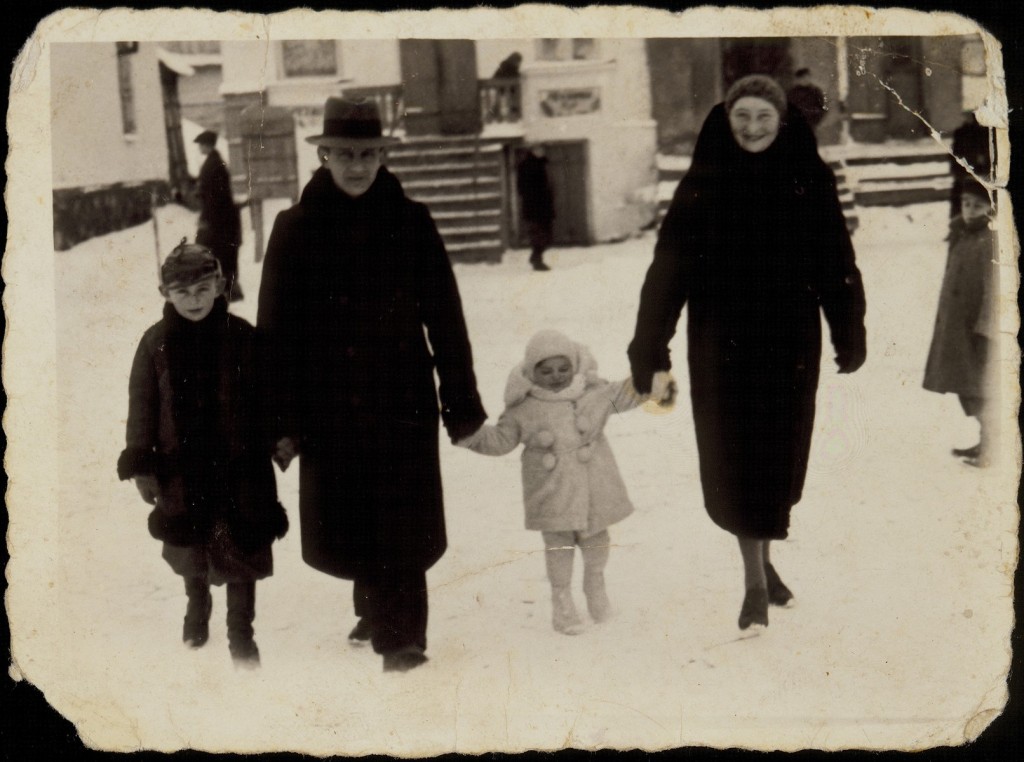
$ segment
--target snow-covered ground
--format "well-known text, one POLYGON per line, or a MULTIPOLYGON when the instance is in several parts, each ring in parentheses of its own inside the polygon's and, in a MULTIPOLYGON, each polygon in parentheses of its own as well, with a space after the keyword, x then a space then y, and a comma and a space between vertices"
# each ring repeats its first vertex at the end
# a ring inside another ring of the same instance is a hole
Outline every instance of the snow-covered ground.
MULTIPOLYGON (((50 700, 77 723, 87 742, 118 748, 301 749, 322 754, 426 754, 567 747, 660 749, 696 744, 781 748, 957 744, 988 720, 982 710, 1000 706, 1008 657, 1016 510, 1005 469, 973 470, 950 457, 949 447, 973 444, 976 433, 952 396, 930 395, 919 387, 945 258, 945 204, 893 208, 862 208, 856 244, 868 298, 869 360, 860 373, 839 377, 826 350, 810 470, 802 503, 795 508, 790 540, 773 545, 773 561, 797 597, 793 608, 770 610, 771 626, 755 636, 736 629, 744 582, 736 541, 713 525, 703 510, 687 385, 683 323, 673 345, 681 402, 667 415, 637 411, 611 419, 607 431, 637 512, 611 530, 614 544, 606 577, 616 616, 574 638, 553 632, 539 534, 523 530, 517 455, 488 459, 441 443, 450 550, 430 572, 429 663, 407 674, 382 673, 379 656, 345 641, 354 620, 349 583, 316 573, 300 561, 296 467, 277 478, 294 529, 275 548, 276 575, 258 585, 256 635, 264 662, 259 672, 234 671, 225 645, 223 589, 216 591, 210 642, 193 652, 181 645, 184 590, 146 531, 146 508, 130 483, 118 483, 114 466, 123 443, 128 371, 140 333, 160 317, 152 223, 94 240, 57 255, 58 377, 61 431, 58 612, 63 647, 50 663, 33 665, 50 700)), ((533 331, 555 326, 591 347, 606 378, 624 378, 638 295, 655 238, 649 234, 621 243, 550 252, 551 273, 532 273, 523 250, 509 252, 500 265, 456 265, 485 405, 493 419, 499 414, 505 378, 533 331)), ((247 227, 239 277, 248 297, 231 309, 254 321, 260 271, 247 227)), ((158 218, 162 252, 195 230, 194 214, 167 206, 158 218)))

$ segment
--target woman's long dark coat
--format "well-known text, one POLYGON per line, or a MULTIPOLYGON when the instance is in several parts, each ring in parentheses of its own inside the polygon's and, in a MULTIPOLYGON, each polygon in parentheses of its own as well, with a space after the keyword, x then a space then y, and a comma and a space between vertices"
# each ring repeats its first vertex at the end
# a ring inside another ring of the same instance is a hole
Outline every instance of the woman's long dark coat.
POLYGON ((861 279, 836 193, 834 175, 818 157, 812 132, 792 107, 774 143, 761 154, 745 152, 732 138, 724 105, 718 104, 707 117, 697 143, 691 168, 679 186, 660 231, 653 261, 643 286, 635 335, 629 349, 634 380, 641 392, 649 388, 653 372, 671 368, 668 347, 684 304, 689 304, 688 345, 691 391, 705 505, 715 523, 740 537, 785 538, 791 509, 802 493, 814 418, 821 349, 820 308, 824 311, 837 353, 863 353, 865 304, 861 279))
POLYGON ((383 167, 369 191, 354 200, 336 188, 329 171, 321 167, 307 185, 298 204, 278 216, 268 246, 260 294, 258 325, 268 331, 277 351, 276 383, 281 433, 301 438, 300 507, 303 559, 314 568, 342 578, 366 578, 381 569, 427 570, 446 550, 438 440, 438 394, 434 379, 435 367, 440 380, 440 414, 453 441, 474 432, 486 418, 477 392, 470 347, 456 282, 441 239, 425 206, 406 198, 396 178, 383 167))

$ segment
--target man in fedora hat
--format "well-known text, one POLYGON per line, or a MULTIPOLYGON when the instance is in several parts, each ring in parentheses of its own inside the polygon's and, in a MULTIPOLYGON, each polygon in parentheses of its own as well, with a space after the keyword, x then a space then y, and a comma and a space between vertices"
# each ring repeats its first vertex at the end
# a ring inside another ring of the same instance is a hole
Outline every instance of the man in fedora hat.
POLYGON ((207 130, 199 134, 194 141, 206 158, 198 175, 198 189, 200 212, 196 243, 209 247, 220 264, 227 285, 229 301, 237 301, 244 298, 237 277, 238 250, 241 242, 241 230, 240 215, 232 195, 229 173, 224 161, 215 147, 218 136, 216 132, 207 130))
POLYGON ((447 550, 438 446, 438 413, 453 442, 474 433, 486 419, 477 391, 470 346, 455 278, 443 242, 426 207, 407 198, 397 178, 382 165, 384 148, 397 140, 384 136, 376 104, 331 97, 326 101, 323 133, 306 139, 316 146, 321 165, 303 190, 299 203, 278 215, 268 244, 259 298, 258 325, 265 330, 275 355, 278 456, 283 462, 300 452, 300 518, 303 559, 316 570, 354 582, 354 609, 359 621, 349 637, 353 643, 371 642, 387 671, 405 671, 425 662, 427 615, 426 572, 447 550))

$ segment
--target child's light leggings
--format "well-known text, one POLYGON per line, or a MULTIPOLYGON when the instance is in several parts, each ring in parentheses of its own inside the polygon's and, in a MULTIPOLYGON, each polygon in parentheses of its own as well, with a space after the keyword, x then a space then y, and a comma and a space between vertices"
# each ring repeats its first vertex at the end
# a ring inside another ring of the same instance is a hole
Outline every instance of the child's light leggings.
POLYGON ((569 586, 571 582, 575 545, 580 547, 584 565, 584 586, 603 583, 603 572, 609 557, 610 538, 607 529, 583 538, 579 532, 542 532, 546 550, 545 556, 548 576, 553 588, 564 588, 569 586))

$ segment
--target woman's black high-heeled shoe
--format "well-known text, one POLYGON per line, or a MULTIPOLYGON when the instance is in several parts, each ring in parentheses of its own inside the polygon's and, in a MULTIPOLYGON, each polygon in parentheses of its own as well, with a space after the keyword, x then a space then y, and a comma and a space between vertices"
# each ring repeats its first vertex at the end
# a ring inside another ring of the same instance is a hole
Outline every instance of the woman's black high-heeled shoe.
POLYGON ((767 590, 761 586, 747 589, 738 620, 739 628, 745 630, 753 624, 768 626, 768 597, 767 590))
POLYGON ((769 603, 778 606, 785 606, 794 598, 793 594, 781 580, 778 574, 770 563, 765 563, 765 573, 767 584, 767 594, 769 603))

